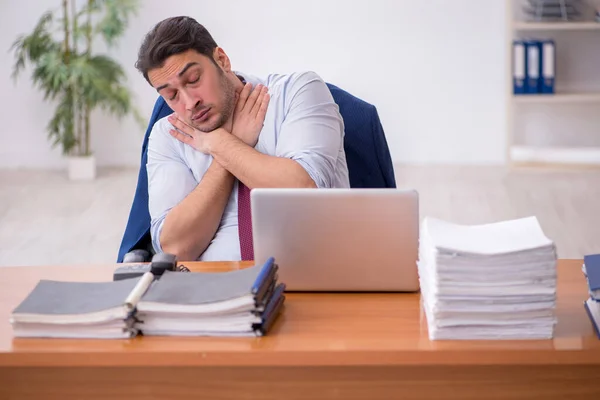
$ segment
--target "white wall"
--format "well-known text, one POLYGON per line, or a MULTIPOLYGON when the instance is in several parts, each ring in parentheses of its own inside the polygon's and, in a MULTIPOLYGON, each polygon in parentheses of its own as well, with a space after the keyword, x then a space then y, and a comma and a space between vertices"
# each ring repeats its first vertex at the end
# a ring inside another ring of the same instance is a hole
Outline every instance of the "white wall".
MULTIPOLYGON (((154 24, 165 17, 184 14, 192 16, 205 25, 229 55, 235 69, 259 75, 269 72, 288 72, 308 69, 316 71, 325 79, 376 105, 385 128, 393 159, 397 162, 420 163, 485 164, 503 162, 505 153, 506 81, 505 0, 370 0, 306 0, 293 2, 280 0, 176 1, 144 0, 142 9, 113 55, 124 64, 144 116, 150 115, 156 95, 133 67, 142 37, 154 24)), ((10 78, 13 60, 7 54, 0 66, 0 108, 4 120, 0 132, 0 167, 61 167, 63 163, 58 150, 50 151, 44 128, 52 113, 51 105, 43 102, 38 91, 32 88, 27 74, 15 85, 10 78)), ((100 165, 138 165, 142 133, 130 119, 120 123, 97 113, 93 119, 93 148, 100 165)), ((28 0, 26 8, 21 1, 0 2, 0 49, 7 50, 17 34, 30 31, 44 9, 59 4, 59 0, 28 0)))

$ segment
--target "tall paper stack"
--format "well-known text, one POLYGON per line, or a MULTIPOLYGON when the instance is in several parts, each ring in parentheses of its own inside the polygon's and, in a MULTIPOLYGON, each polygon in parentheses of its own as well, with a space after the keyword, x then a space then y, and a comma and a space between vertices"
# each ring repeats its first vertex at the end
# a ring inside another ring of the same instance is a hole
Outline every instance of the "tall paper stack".
POLYGON ((555 313, 556 293, 556 249, 554 243, 545 236, 536 217, 518 219, 489 224, 472 226, 460 225, 432 218, 425 218, 422 223, 419 261, 418 266, 423 305, 427 320, 430 340, 451 339, 543 339, 552 338, 556 321, 555 313))

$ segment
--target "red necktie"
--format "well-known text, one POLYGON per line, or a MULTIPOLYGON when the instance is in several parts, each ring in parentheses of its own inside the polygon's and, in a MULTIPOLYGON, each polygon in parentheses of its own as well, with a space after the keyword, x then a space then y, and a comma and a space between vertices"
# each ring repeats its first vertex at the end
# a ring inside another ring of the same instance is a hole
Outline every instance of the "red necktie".
POLYGON ((254 258, 252 232, 251 208, 250 201, 250 189, 240 181, 238 181, 238 223, 239 237, 242 260, 253 260, 254 258))

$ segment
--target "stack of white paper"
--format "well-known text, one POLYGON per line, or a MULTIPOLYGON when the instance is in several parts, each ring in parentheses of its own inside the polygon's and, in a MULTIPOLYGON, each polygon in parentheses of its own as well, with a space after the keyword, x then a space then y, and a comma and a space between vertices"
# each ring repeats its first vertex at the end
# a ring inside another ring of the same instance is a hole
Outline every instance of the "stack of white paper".
POLYGON ((529 217, 520 219, 489 224, 472 226, 459 225, 432 218, 425 218, 422 223, 418 266, 423 305, 427 320, 430 339, 539 339, 552 338, 555 324, 556 278, 556 249, 554 243, 545 236, 536 218, 529 217))

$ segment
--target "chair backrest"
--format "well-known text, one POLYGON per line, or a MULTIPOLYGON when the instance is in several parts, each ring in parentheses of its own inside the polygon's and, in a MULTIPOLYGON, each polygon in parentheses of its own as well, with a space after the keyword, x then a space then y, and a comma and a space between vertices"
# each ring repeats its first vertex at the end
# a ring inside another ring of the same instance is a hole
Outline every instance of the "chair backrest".
MULTIPOLYGON (((354 188, 395 188, 396 184, 392 161, 383 129, 375 106, 368 103, 331 84, 327 84, 335 101, 338 105, 345 125, 345 138, 344 145, 349 173, 350 186, 354 188)), ((122 262, 124 255, 131 250, 139 248, 151 250, 150 231, 150 217, 148 209, 148 194, 146 164, 147 160, 147 145, 150 134, 155 123, 173 112, 161 96, 155 104, 143 141, 141 155, 141 162, 136 189, 130 213, 118 254, 117 262, 122 262)))
POLYGON ((331 84, 327 84, 339 109, 345 125, 345 136, 344 145, 349 173, 350 184, 351 188, 396 188, 395 176, 391 157, 386 138, 375 106, 370 104, 331 84))

